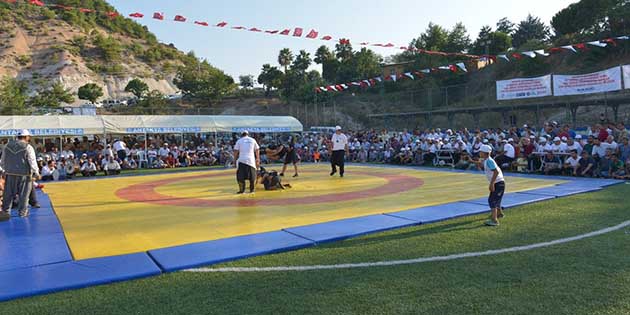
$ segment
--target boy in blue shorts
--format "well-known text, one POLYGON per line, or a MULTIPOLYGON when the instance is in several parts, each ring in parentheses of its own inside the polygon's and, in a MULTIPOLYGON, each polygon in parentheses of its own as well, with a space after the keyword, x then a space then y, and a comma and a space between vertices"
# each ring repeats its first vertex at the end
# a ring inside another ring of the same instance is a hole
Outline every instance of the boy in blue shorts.
POLYGON ((487 145, 483 145, 480 149, 480 156, 483 161, 483 168, 489 183, 489 188, 490 194, 488 200, 489 205, 492 210, 492 218, 486 222, 485 225, 490 226, 498 226, 499 222, 498 219, 504 217, 501 205, 502 199, 505 192, 505 183, 502 171, 494 159, 490 156, 493 148, 487 145))

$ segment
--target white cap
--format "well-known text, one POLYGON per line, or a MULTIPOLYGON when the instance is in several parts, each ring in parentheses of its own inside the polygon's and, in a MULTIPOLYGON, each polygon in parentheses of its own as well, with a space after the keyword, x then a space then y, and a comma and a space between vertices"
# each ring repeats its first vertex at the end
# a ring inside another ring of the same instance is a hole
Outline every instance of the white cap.
POLYGON ((17 135, 18 137, 23 136, 31 136, 31 134, 28 129, 23 129, 19 131, 17 135))
POLYGON ((483 139, 482 143, 489 143, 488 139, 483 139))
POLYGON ((508 141, 509 142, 514 142, 514 139, 513 138, 509 138, 508 141))
POLYGON ((522 126, 524 127, 522 128, 526 128, 530 127, 526 124, 522 126))
POLYGON ((552 140, 555 142, 561 141, 562 140, 558 137, 556 137, 552 140))
POLYGON ((542 137, 538 140, 541 142, 547 142, 547 139, 544 137, 542 137))
POLYGON ((575 139, 582 139, 582 135, 576 135, 575 139))
POLYGON ((249 134, 249 131, 248 130, 244 130, 243 129, 242 134, 249 134))
POLYGON ((531 134, 530 139, 536 139, 536 136, 532 135, 531 134))
POLYGON ((489 153, 491 153, 493 148, 488 145, 484 145, 480 147, 480 152, 489 153))
POLYGON ((340 126, 336 126, 335 129, 337 131, 342 130, 342 127, 340 126))
POLYGON ((564 136, 560 139, 563 141, 567 141, 568 140, 567 137, 564 136))

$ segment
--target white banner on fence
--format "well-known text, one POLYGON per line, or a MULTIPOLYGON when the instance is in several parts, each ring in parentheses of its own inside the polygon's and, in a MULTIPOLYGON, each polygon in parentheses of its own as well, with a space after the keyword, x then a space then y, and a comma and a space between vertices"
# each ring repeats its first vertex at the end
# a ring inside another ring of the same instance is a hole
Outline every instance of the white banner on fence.
POLYGON ((623 73, 625 85, 625 89, 630 89, 630 65, 626 65, 624 66, 623 67, 623 73))
POLYGON ((615 91, 622 89, 621 78, 621 67, 615 67, 610 69, 594 73, 579 75, 554 75, 553 79, 554 83, 554 96, 578 95, 596 93, 615 91))
POLYGON ((551 81, 551 75, 547 75, 542 77, 530 78, 520 78, 496 82, 497 88, 497 100, 505 100, 529 98, 552 96, 551 81))

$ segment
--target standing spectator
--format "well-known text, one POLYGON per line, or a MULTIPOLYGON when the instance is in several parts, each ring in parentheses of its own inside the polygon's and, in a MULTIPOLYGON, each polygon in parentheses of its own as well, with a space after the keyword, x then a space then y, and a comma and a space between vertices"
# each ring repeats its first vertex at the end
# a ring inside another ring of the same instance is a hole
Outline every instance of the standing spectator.
POLYGON ((237 168, 237 180, 239 187, 237 194, 244 194, 246 186, 246 181, 249 181, 249 193, 255 193, 256 170, 260 165, 260 148, 256 141, 250 137, 248 131, 243 131, 242 136, 236 143, 234 147, 234 156, 236 160, 237 168))
POLYGON ((120 161, 124 161, 126 159, 127 155, 127 144, 123 141, 119 139, 115 139, 114 143, 113 144, 113 148, 116 153, 118 158, 120 161))
POLYGON ((341 177, 345 176, 344 175, 345 169, 345 155, 349 155, 348 139, 346 135, 342 133, 342 129, 340 126, 336 126, 335 130, 336 130, 331 139, 332 143, 331 152, 331 164, 332 170, 330 176, 336 175, 337 171, 337 167, 339 167, 339 172, 341 177))
POLYGON ((20 217, 27 217, 29 213, 27 206, 31 192, 33 183, 32 178, 39 179, 40 175, 37 165, 36 157, 34 148, 29 144, 31 137, 29 130, 21 130, 18 135, 16 140, 12 140, 4 147, 0 167, 5 173, 5 181, 3 195, 2 211, 0 211, 0 221, 6 221, 10 219, 10 210, 13 205, 13 202, 17 195, 18 210, 20 217))

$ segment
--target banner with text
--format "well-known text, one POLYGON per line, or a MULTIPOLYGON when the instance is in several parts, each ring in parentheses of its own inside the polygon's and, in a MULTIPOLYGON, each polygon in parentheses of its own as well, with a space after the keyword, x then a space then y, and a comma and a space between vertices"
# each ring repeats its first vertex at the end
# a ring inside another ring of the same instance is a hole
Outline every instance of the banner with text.
POLYGON ((621 67, 615 67, 610 69, 594 73, 579 75, 553 75, 554 87, 554 95, 557 96, 578 95, 622 90, 621 71, 621 67))
POLYGON ((551 75, 547 75, 542 77, 530 78, 519 78, 510 80, 498 81, 496 82, 497 88, 497 100, 505 100, 518 99, 552 96, 551 81, 551 75))
POLYGON ((626 65, 624 66, 623 67, 623 73, 625 85, 625 89, 630 89, 630 65, 626 65))

